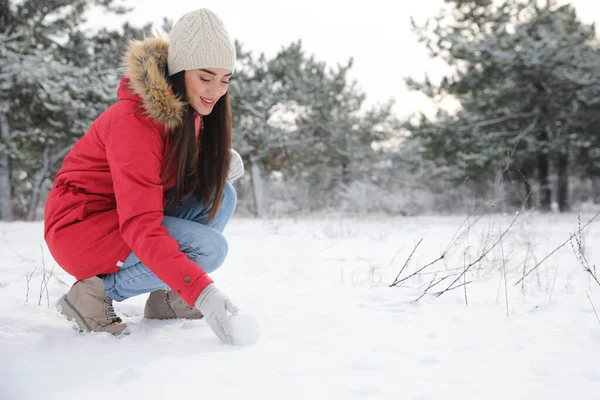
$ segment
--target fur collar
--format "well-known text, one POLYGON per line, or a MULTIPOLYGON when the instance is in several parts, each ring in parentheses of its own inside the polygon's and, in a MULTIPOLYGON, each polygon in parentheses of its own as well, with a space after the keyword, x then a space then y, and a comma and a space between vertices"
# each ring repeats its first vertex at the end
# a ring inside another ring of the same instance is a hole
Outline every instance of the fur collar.
POLYGON ((169 41, 160 37, 151 37, 140 41, 131 41, 128 49, 122 60, 122 64, 125 70, 125 74, 129 79, 129 87, 134 94, 139 96, 146 115, 162 125, 170 131, 179 126, 182 122, 185 103, 174 95, 170 85, 167 81, 164 74, 167 69, 167 62, 169 41))

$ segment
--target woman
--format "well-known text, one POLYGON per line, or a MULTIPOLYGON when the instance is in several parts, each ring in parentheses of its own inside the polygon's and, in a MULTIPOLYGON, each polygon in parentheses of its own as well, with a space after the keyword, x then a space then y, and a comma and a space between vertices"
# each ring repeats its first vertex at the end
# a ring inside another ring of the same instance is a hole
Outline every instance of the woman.
POLYGON ((236 193, 231 183, 243 174, 243 161, 231 147, 231 113, 227 87, 235 66, 235 49, 221 20, 209 10, 201 9, 186 14, 176 22, 170 34, 170 42, 160 37, 131 42, 124 59, 125 72, 118 90, 118 101, 98 117, 84 136, 74 145, 57 174, 46 204, 44 236, 55 262, 78 280, 58 304, 58 309, 68 318, 76 321, 80 330, 122 333, 126 327, 115 313, 112 302, 150 292, 144 312, 145 318, 204 318, 216 335, 225 343, 231 343, 230 314, 238 313, 236 308, 207 275, 221 265, 227 253, 227 243, 222 233, 236 206, 236 193))

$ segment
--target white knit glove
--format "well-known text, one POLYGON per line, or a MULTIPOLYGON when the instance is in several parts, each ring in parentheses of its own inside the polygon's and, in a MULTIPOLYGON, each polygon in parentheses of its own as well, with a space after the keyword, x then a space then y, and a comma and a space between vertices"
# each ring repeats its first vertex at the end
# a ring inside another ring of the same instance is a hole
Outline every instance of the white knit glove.
POLYGON ((212 282, 201 292, 195 303, 195 305, 201 312, 212 331, 226 344, 232 344, 232 329, 228 313, 235 314, 239 313, 237 307, 232 304, 228 297, 218 290, 212 282))
POLYGON ((231 160, 230 161, 228 175, 228 179, 232 184, 236 180, 240 178, 244 173, 244 165, 241 157, 238 152, 233 149, 230 149, 231 160))

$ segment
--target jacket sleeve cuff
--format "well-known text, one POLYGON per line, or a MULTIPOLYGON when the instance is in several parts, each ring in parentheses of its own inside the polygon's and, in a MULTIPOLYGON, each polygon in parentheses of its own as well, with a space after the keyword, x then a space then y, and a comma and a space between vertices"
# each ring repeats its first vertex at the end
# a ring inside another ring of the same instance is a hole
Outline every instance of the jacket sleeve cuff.
POLYGON ((201 273, 195 280, 185 284, 183 287, 175 289, 178 295, 189 305, 193 307, 195 306, 196 301, 200 294, 209 284, 213 283, 213 280, 205 273, 201 273))

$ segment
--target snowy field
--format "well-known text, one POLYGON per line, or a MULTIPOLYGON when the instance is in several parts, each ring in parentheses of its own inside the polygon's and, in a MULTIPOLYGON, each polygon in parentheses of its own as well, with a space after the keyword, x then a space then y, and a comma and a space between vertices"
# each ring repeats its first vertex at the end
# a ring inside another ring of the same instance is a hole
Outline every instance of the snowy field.
MULTIPOLYGON (((600 288, 578 262, 571 245, 565 245, 526 277, 523 285, 514 283, 577 230, 577 215, 521 214, 500 241, 498 236, 510 225, 514 215, 475 217, 465 222, 466 216, 352 219, 344 218, 260 221, 235 218, 225 232, 230 242, 230 256, 212 278, 240 309, 253 314, 261 323, 262 335, 256 346, 222 346, 203 321, 143 321, 144 295, 115 305, 117 311, 131 327, 132 335, 117 339, 107 334, 80 334, 52 306, 74 281, 53 262, 42 239, 42 223, 0 223, 0 399, 157 399, 176 398, 213 400, 222 399, 499 399, 600 399, 600 326, 591 304, 600 312, 600 288), (420 239, 420 244, 400 276, 400 280, 440 257, 448 246, 445 257, 396 287, 389 287, 420 239), (436 298, 435 293, 447 288, 471 263, 475 263, 453 286, 471 282, 436 298), (443 279, 415 303, 429 285, 443 279)), ((586 258, 600 267, 600 217, 582 231, 586 258)), ((583 214, 583 224, 594 214, 583 214)))

